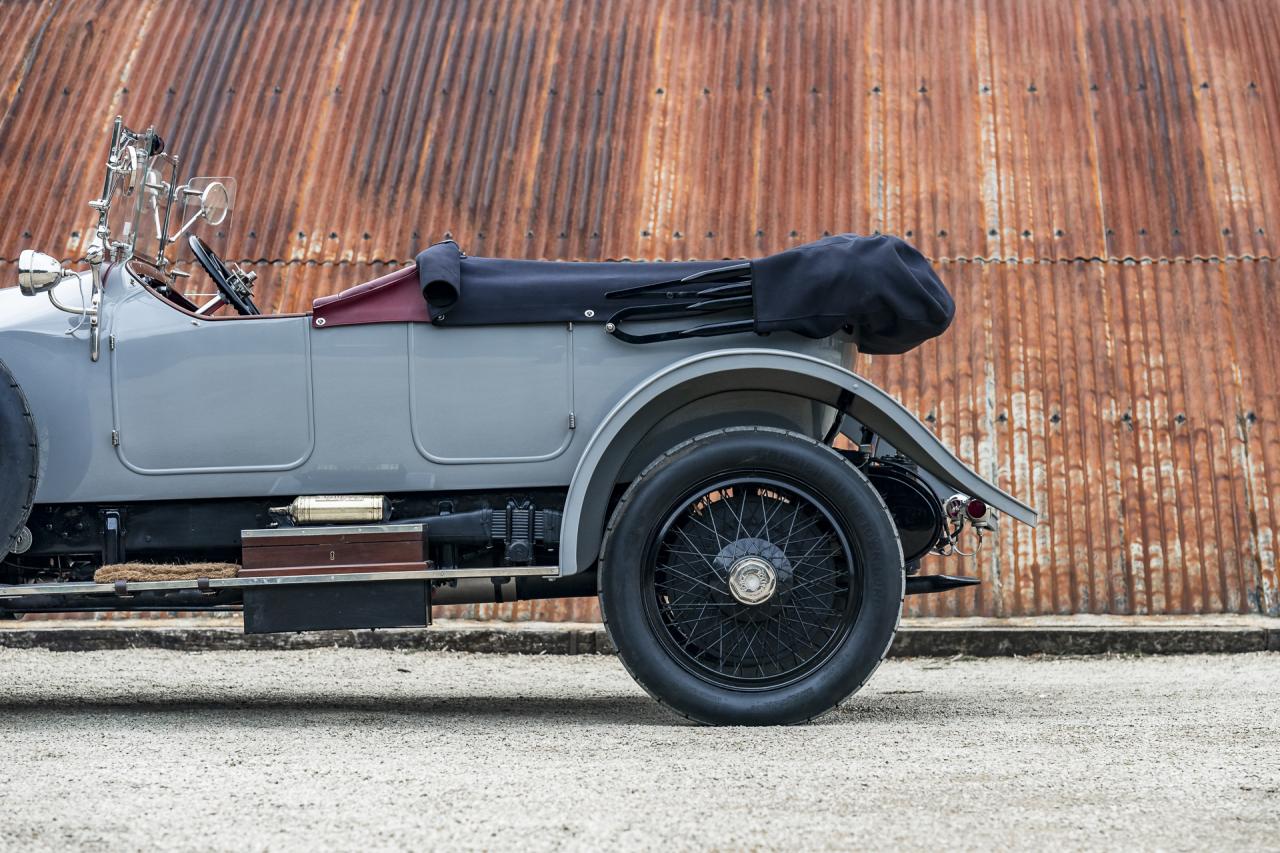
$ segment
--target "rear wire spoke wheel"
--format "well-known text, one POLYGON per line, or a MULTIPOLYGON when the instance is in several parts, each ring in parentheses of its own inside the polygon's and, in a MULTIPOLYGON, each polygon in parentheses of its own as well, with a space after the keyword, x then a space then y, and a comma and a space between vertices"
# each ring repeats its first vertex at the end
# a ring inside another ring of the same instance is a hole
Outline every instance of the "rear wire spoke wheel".
POLYGON ((705 434, 673 448, 634 480, 612 515, 602 551, 599 593, 606 626, 623 662, 641 685, 662 702, 693 721, 717 724, 773 724, 801 722, 829 710, 863 684, 887 652, 900 614, 904 585, 902 554, 890 514, 863 474, 832 449, 798 433, 762 428, 736 428, 705 434))
POLYGON ((769 478, 742 475, 698 489, 671 513, 651 543, 645 564, 653 594, 646 609, 651 625, 671 653, 688 671, 710 682, 736 689, 759 689, 790 683, 820 665, 852 626, 859 601, 855 558, 831 511, 800 486, 769 478))

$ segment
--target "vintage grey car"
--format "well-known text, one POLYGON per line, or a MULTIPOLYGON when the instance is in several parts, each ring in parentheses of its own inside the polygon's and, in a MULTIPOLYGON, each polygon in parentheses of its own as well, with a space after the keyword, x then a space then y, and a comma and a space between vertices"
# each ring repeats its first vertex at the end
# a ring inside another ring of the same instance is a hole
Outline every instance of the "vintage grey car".
POLYGON ((0 292, 0 615, 70 611, 243 609, 246 631, 425 626, 435 605, 598 595, 610 636, 628 670, 651 695, 683 716, 705 723, 768 724, 805 721, 832 708, 864 683, 891 646, 905 594, 945 592, 977 579, 918 573, 922 555, 956 553, 965 537, 995 530, 998 514, 1033 525, 1036 511, 970 471, 892 397, 846 368, 855 352, 899 353, 948 328, 955 306, 923 256, 895 237, 840 235, 755 261, 579 263, 468 258, 453 242, 429 247, 409 266, 316 302, 306 314, 263 315, 253 301, 253 275, 225 262, 197 234, 225 228, 235 197, 231 179, 178 179, 179 164, 153 130, 133 131, 115 121, 95 234, 78 273, 30 249, 20 255, 18 285, 0 292), (197 305, 175 260, 187 246, 218 294, 197 305))

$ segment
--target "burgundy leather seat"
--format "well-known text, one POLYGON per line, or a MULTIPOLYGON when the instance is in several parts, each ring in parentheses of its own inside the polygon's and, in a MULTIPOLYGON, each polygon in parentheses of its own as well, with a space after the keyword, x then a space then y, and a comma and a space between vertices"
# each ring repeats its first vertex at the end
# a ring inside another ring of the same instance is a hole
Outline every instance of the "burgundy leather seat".
POLYGON ((319 298, 313 302, 312 325, 316 328, 360 324, 416 322, 430 323, 427 304, 420 289, 417 270, 415 266, 407 266, 368 282, 353 287, 336 294, 319 298))

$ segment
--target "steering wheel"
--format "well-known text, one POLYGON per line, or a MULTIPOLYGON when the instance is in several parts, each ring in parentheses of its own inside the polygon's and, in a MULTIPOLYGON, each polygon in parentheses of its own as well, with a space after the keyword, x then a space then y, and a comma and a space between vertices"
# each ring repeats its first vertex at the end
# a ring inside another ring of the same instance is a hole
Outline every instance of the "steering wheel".
POLYGON ((241 315, 260 315, 260 311, 253 301, 250 288, 240 285, 240 279, 229 271, 225 264, 208 246, 199 236, 193 234, 188 237, 189 245, 196 259, 214 282, 222 298, 228 303, 241 315))

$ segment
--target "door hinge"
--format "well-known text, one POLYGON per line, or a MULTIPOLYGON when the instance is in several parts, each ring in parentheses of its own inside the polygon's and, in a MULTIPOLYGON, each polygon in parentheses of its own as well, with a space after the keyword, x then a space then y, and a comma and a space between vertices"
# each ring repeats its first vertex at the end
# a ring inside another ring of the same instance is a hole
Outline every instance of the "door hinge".
POLYGON ((116 347, 116 335, 109 335, 109 350, 114 351, 116 347))
POLYGON ((112 430, 111 437, 112 445, 116 447, 120 447, 120 435, 118 430, 112 430))
POLYGON ((576 429, 576 418, 575 414, 571 412, 568 417, 568 428, 572 430, 576 429))

